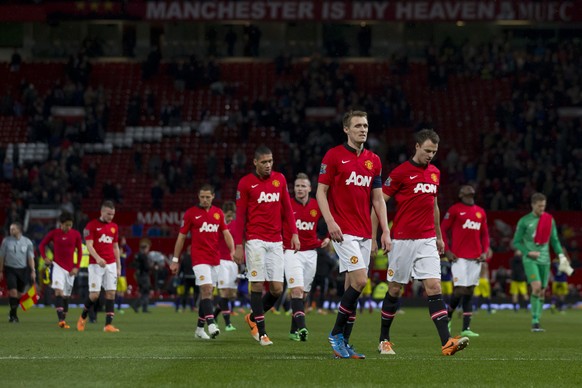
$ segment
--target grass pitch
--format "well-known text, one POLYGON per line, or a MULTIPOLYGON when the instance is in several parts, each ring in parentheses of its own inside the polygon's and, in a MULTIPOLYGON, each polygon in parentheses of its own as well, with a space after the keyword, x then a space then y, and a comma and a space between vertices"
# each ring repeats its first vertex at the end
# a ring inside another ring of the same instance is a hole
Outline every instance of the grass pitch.
MULTIPOLYGON (((196 340, 193 336, 197 313, 175 313, 172 308, 154 307, 151 314, 136 314, 129 309, 122 315, 117 313, 114 323, 121 333, 104 333, 101 328, 105 315, 101 312, 98 324, 87 324, 86 332, 80 333, 73 329, 81 309, 70 309, 68 322, 73 326, 70 330, 58 329, 56 322, 56 314, 53 308, 35 308, 27 312, 19 312, 20 324, 8 324, 8 307, 1 306, 0 317, 7 318, 0 323, 0 374, 3 387, 61 387, 65 386, 112 387, 148 387, 171 386, 206 387, 287 386, 291 387, 430 386, 487 386, 512 387, 533 386, 582 387, 580 364, 582 360, 582 310, 569 310, 565 315, 544 311, 542 323, 546 333, 530 333, 530 313, 523 311, 516 313, 506 310, 491 314, 481 311, 474 315, 472 329, 482 335, 472 339, 468 348, 452 357, 441 356, 438 336, 425 308, 405 308, 405 314, 398 315, 392 326, 392 340, 395 344, 396 356, 380 356, 377 352, 380 319, 378 309, 372 315, 366 311, 358 315, 351 341, 358 351, 366 354, 367 360, 336 360, 332 356, 327 337, 336 315, 307 314, 307 322, 310 333, 308 342, 295 342, 288 339, 290 316, 266 314, 267 330, 274 346, 261 347, 249 334, 242 315, 231 318, 238 331, 225 333, 224 329, 216 340, 196 340)), ((453 333, 460 331, 461 319, 454 315, 453 333)), ((218 321, 222 330, 225 324, 221 316, 218 321)))

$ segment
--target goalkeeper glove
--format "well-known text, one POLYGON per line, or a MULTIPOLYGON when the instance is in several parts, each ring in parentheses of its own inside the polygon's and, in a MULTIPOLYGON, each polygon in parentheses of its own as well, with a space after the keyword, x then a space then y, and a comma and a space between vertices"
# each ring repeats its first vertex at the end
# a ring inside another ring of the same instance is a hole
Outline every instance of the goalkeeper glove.
POLYGON ((571 276, 574 271, 565 255, 563 254, 559 254, 559 261, 558 270, 568 275, 569 276, 571 276))

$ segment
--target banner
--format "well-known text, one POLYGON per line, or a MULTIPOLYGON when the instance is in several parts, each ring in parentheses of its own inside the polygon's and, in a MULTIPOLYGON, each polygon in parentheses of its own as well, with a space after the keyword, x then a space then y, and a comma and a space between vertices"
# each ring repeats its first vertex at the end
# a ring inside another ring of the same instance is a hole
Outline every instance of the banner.
POLYGON ((312 1, 302 0, 268 1, 131 1, 124 2, 106 1, 87 1, 40 3, 42 4, 6 5, 0 6, 0 21, 19 21, 23 22, 57 20, 76 20, 113 19, 155 21, 210 21, 217 22, 240 21, 294 21, 337 22, 359 20, 373 21, 412 22, 500 21, 500 20, 567 23, 582 21, 582 7, 576 7, 575 1, 493 1, 471 0, 460 1, 448 0, 353 1, 312 1))

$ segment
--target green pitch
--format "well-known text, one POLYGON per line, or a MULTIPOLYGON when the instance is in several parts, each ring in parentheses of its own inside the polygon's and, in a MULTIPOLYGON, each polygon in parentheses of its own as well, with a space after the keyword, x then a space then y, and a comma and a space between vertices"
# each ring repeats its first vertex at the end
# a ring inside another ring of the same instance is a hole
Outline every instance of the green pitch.
MULTIPOLYGON (((310 333, 308 342, 296 342, 288 340, 289 316, 266 314, 267 329, 274 346, 262 347, 249 335, 242 315, 231 318, 238 331, 225 333, 223 329, 217 340, 196 340, 193 335, 197 315, 192 313, 175 313, 172 308, 163 307, 153 308, 151 314, 136 314, 131 310, 116 315, 114 324, 120 329, 120 333, 102 333, 103 312, 99 316, 99 324, 87 324, 86 332, 80 333, 74 327, 81 309, 72 309, 69 313, 70 330, 58 329, 53 308, 35 308, 27 312, 19 312, 20 324, 8 324, 8 308, 3 305, 0 309, 0 380, 3 387, 61 387, 65 386, 140 387, 179 386, 261 387, 378 386, 545 386, 582 386, 580 363, 582 359, 582 310, 570 310, 564 315, 544 311, 542 322, 546 333, 531 333, 529 312, 502 311, 490 315, 482 311, 474 315, 472 329, 482 336, 472 339, 468 348, 452 357, 441 356, 437 334, 425 308, 405 308, 405 314, 397 316, 392 328, 395 356, 380 356, 376 351, 379 328, 379 311, 359 313, 351 341, 358 351, 367 354, 367 360, 334 360, 326 337, 333 324, 335 315, 307 314, 307 322, 310 333)), ((460 331, 461 319, 455 316, 453 323, 454 332, 460 331)), ((218 321, 222 330, 225 324, 221 316, 218 321)))

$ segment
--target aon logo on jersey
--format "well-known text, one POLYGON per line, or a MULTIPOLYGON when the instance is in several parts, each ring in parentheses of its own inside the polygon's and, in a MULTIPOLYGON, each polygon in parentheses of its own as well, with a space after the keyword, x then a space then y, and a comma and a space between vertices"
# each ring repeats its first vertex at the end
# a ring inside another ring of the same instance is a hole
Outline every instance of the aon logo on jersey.
POLYGON ((199 232, 217 232, 218 230, 219 225, 217 224, 210 224, 206 222, 204 222, 202 226, 199 228, 199 232))
POLYGON ((468 219, 467 219, 463 226, 461 227, 464 229, 480 230, 481 224, 480 222, 475 222, 468 219))
POLYGON ((269 193, 261 192, 260 196, 258 200, 258 203, 267 202, 278 202, 280 197, 280 193, 269 193))
POLYGON ((414 193, 432 193, 436 194, 437 192, 437 186, 434 184, 422 183, 418 183, 414 189, 414 193))
POLYGON ((113 238, 104 234, 102 234, 98 240, 98 242, 102 243, 106 243, 109 244, 113 243, 113 238))
POLYGON ((296 226, 298 230, 303 230, 307 231, 310 230, 314 230, 315 224, 314 222, 306 222, 299 220, 296 221, 296 226))
POLYGON ((356 186, 370 186, 372 178, 370 176, 366 176, 358 175, 353 170, 350 176, 345 182, 348 186, 352 184, 356 186))

